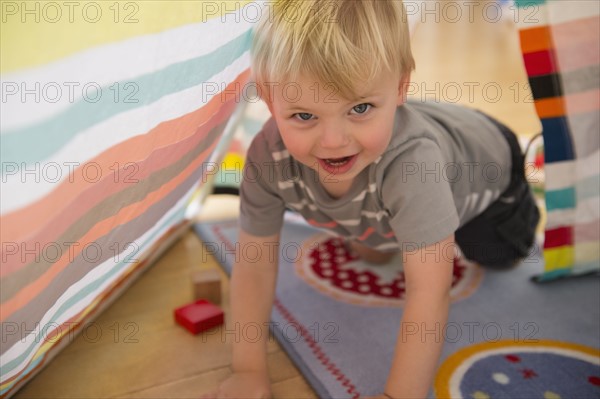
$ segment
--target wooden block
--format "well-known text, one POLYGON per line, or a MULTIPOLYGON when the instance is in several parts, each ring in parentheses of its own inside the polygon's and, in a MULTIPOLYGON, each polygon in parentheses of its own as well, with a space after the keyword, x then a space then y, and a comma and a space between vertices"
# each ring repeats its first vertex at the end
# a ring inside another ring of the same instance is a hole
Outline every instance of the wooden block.
POLYGON ((196 300, 205 299, 216 305, 221 304, 221 277, 219 272, 213 268, 208 270, 195 272, 192 275, 192 280, 194 292, 194 297, 196 300))

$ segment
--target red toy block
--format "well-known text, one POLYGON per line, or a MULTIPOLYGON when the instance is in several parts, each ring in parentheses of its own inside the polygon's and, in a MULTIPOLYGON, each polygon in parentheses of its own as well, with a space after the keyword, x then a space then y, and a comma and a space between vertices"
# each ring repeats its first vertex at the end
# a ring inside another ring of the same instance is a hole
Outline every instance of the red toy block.
POLYGON ((203 299, 202 299, 178 308, 174 310, 175 321, 193 334, 197 334, 201 332, 223 324, 224 320, 224 314, 221 308, 203 299))

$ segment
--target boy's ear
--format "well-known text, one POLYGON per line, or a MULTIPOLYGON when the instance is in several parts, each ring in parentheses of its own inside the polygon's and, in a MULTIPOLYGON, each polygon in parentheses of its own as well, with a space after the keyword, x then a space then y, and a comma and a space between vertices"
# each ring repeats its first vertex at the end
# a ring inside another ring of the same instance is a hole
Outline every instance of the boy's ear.
POLYGON ((257 83, 257 89, 259 97, 267 106, 271 114, 273 114, 273 106, 272 101, 271 94, 266 87, 266 86, 257 83))
POLYGON ((264 101, 268 108, 271 114, 272 116, 273 114, 273 106, 272 102, 268 96, 266 96, 261 99, 264 101))
POLYGON ((410 83, 410 72, 406 72, 401 78, 399 83, 398 92, 397 104, 398 106, 402 105, 406 101, 408 88, 410 83))

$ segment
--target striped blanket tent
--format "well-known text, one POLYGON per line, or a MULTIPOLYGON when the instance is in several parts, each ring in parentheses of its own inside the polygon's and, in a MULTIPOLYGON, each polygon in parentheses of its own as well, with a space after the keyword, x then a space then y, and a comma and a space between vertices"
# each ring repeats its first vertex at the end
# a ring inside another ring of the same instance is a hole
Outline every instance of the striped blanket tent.
POLYGON ((517 0, 521 46, 525 66, 534 98, 536 110, 542 123, 544 144, 545 174, 545 198, 547 213, 544 249, 545 269, 539 280, 543 281, 566 276, 587 273, 600 270, 600 142, 600 3, 595 1, 535 0, 517 0))
POLYGON ((2 106, 1 129, 2 188, 1 193, 1 315, 2 331, 0 396, 9 397, 51 360, 82 328, 113 301, 185 227, 190 226, 202 187, 207 185, 226 147, 225 138, 248 77, 251 30, 260 12, 261 3, 245 1, 211 2, 146 2, 2 2, 1 61, 2 106))

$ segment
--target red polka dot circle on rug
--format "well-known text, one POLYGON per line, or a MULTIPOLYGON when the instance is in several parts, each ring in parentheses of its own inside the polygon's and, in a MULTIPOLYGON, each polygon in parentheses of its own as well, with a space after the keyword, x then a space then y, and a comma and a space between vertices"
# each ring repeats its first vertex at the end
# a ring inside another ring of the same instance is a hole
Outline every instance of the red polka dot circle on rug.
MULTIPOLYGON (((339 300, 355 304, 371 306, 402 306, 405 296, 405 280, 402 268, 400 254, 384 265, 373 265, 361 260, 353 253, 349 251, 342 238, 332 236, 325 234, 319 234, 308 239, 303 246, 302 255, 296 263, 296 270, 299 276, 320 292, 339 300)), ((464 259, 455 258, 454 263, 453 280, 450 294, 452 300, 458 300, 471 295, 479 285, 482 274, 481 269, 475 264, 464 259)))

